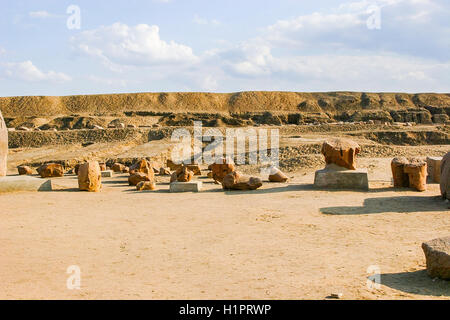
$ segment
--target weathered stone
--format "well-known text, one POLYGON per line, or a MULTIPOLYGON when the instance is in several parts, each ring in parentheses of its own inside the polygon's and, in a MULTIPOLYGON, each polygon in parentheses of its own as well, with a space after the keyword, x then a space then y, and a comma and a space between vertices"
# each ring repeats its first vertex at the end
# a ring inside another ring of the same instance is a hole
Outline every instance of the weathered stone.
POLYGON ((427 174, 427 166, 426 162, 418 161, 413 161, 410 163, 405 165, 404 170, 404 172, 408 174, 409 178, 409 187, 412 188, 416 189, 418 191, 425 191, 427 186, 426 182, 427 174))
POLYGON ((171 171, 175 171, 177 170, 183 166, 185 166, 195 174, 193 175, 200 175, 202 174, 201 169, 198 164, 182 164, 184 163, 178 164, 174 163, 172 160, 168 159, 167 158, 166 165, 171 171))
POLYGON ((356 156, 361 150, 360 146, 355 142, 351 140, 345 139, 332 139, 323 143, 321 152, 325 156, 325 160, 326 164, 335 164, 342 167, 352 170, 356 170, 356 156))
POLYGON ((316 171, 315 174, 314 186, 318 188, 333 189, 340 189, 359 190, 366 191, 369 189, 368 178, 368 174, 367 169, 350 170, 346 168, 338 166, 334 164, 328 164, 324 169, 316 171))
POLYGON ((200 192, 202 188, 202 182, 200 181, 180 182, 177 181, 170 183, 170 192, 200 192))
POLYGON ((161 166, 159 173, 160 175, 165 176, 171 175, 171 171, 169 169, 162 167, 161 166))
POLYGON ((441 164, 441 168, 440 187, 441 193, 444 198, 450 200, 450 152, 443 157, 441 164))
POLYGON ((238 190, 255 190, 262 186, 262 181, 260 178, 247 176, 235 171, 234 172, 227 174, 223 179, 222 183, 223 189, 238 190))
POLYGON ((52 191, 52 183, 50 179, 46 180, 42 179, 23 175, 25 176, 9 176, 0 178, 0 193, 10 192, 31 191, 52 191))
POLYGON ((132 186, 136 186, 139 182, 144 181, 152 181, 154 180, 153 177, 149 176, 149 174, 144 173, 140 172, 136 172, 132 174, 131 173, 128 179, 129 185, 132 186))
POLYGON ((123 172, 123 171, 125 167, 123 164, 119 163, 114 163, 112 167, 110 168, 115 172, 119 173, 123 172))
POLYGON ((150 179, 150 180, 154 180, 155 174, 155 173, 152 167, 150 166, 148 161, 144 159, 142 159, 131 166, 130 165, 129 171, 131 175, 135 173, 143 173, 147 175, 150 179))
POLYGON ((215 163, 210 165, 208 168, 212 173, 212 177, 216 183, 222 183, 224 177, 231 173, 235 171, 235 167, 233 163, 227 162, 227 160, 226 159, 222 159, 219 163, 215 163))
POLYGON ((136 185, 136 189, 139 191, 149 191, 154 190, 156 189, 156 185, 154 181, 141 181, 136 185))
POLYGON ((287 182, 289 178, 282 172, 277 168, 273 167, 271 168, 270 169, 270 173, 268 178, 270 182, 287 182))
POLYGON ((194 175, 194 174, 188 167, 183 165, 183 166, 179 168, 174 172, 172 173, 171 177, 170 182, 176 182, 174 181, 183 182, 187 182, 191 181, 194 175))
POLYGON ((8 143, 8 131, 3 117, 1 111, 0 112, 0 177, 6 176, 7 166, 8 143))
POLYGON ((404 157, 397 157, 392 160, 391 165, 392 173, 393 175, 394 187, 399 188, 405 187, 409 187, 409 178, 408 174, 404 172, 405 165, 409 164, 409 160, 404 157))
POLYGON ((99 163, 96 161, 90 161, 80 165, 78 172, 78 183, 80 191, 98 192, 102 189, 101 177, 101 172, 99 163))
POLYGON ((106 163, 99 163, 100 169, 102 171, 106 171, 107 169, 106 163))
POLYGON ((105 171, 101 171, 101 177, 108 178, 114 177, 113 176, 113 171, 111 170, 103 170, 105 171))
POLYGON ((50 164, 45 164, 41 166, 37 169, 37 171, 42 178, 55 177, 60 177, 64 176, 64 169, 62 165, 60 164, 52 163, 48 163, 50 164))
POLYGON ((26 166, 19 166, 17 167, 19 175, 32 175, 33 173, 32 169, 30 168, 32 167, 26 166))
POLYGON ((447 280, 450 280, 450 237, 446 237, 444 238, 440 238, 429 241, 422 244, 422 248, 424 252, 426 260, 427 270, 430 277, 435 278, 439 278, 447 280))
POLYGON ((441 167, 442 157, 427 157, 426 162, 427 162, 427 166, 428 182, 433 183, 440 183, 441 167))

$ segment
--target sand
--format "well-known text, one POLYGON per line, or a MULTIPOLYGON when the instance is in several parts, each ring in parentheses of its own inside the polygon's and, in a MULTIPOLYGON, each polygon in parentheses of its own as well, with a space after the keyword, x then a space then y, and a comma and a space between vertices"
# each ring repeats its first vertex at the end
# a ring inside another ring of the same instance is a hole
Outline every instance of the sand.
POLYGON ((439 196, 439 185, 431 184, 426 192, 419 193, 405 189, 391 189, 389 159, 374 159, 377 165, 370 172, 371 188, 370 192, 322 191, 312 189, 313 171, 288 175, 295 177, 287 184, 264 184, 262 189, 250 192, 225 192, 204 177, 204 193, 168 194, 167 178, 159 178, 157 192, 137 192, 126 184, 126 174, 103 180, 104 191, 97 194, 78 192, 75 175, 53 179, 59 190, 53 192, 0 194, 0 262, 0 299, 323 299, 335 292, 343 292, 343 299, 450 299, 450 282, 427 277, 421 242, 450 234, 449 206, 439 196), (67 290, 67 267, 78 265, 81 271, 81 290, 67 290), (373 289, 367 288, 367 268, 377 265, 381 274, 381 288, 373 289))

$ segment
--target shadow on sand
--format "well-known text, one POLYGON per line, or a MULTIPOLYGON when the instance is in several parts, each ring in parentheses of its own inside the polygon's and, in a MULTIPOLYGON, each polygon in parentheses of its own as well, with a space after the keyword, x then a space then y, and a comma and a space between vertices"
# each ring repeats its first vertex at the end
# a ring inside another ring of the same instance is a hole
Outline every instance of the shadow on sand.
POLYGON ((412 212, 423 212, 444 211, 448 210, 446 205, 440 196, 430 196, 426 197, 422 196, 399 196, 395 197, 387 197, 369 198, 364 200, 363 206, 349 206, 329 207, 321 208, 320 212, 324 214, 337 215, 352 215, 377 214, 387 212, 407 213, 412 212))
POLYGON ((419 271, 384 274, 381 274, 381 284, 406 293, 423 295, 430 296, 441 296, 450 297, 450 281, 447 281, 439 279, 433 279, 428 276, 426 270, 421 270, 419 271))

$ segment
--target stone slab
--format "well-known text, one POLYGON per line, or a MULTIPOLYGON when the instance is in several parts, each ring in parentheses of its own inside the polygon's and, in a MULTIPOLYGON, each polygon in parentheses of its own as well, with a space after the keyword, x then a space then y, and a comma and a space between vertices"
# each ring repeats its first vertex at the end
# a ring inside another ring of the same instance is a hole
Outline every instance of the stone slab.
POLYGON ((105 178, 109 178, 113 177, 113 171, 111 170, 105 170, 107 171, 102 171, 101 173, 101 177, 105 178))
POLYGON ((170 185, 170 192, 200 192, 202 188, 202 182, 200 181, 196 181, 192 182, 172 182, 170 185))
POLYGON ((440 183, 441 168, 441 164, 443 157, 427 157, 426 161, 427 163, 427 168, 428 174, 427 181, 430 183, 440 183))
POLYGON ((359 190, 366 191, 369 189, 368 178, 368 173, 367 169, 347 170, 336 170, 334 169, 326 168, 321 170, 316 171, 315 176, 314 185, 316 188, 331 189, 359 190))
POLYGON ((52 183, 50 179, 45 179, 27 176, 8 176, 4 177, 0 177, 0 193, 10 192, 29 191, 52 191, 52 183))

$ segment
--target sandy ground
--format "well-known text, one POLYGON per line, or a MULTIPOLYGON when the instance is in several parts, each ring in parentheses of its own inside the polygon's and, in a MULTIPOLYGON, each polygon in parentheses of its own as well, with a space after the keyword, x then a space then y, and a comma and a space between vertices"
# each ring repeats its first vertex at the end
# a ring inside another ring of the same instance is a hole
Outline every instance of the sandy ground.
POLYGON ((161 179, 156 192, 137 192, 127 185, 125 175, 104 180, 104 190, 97 194, 77 192, 76 176, 53 179, 60 187, 55 192, 0 194, 0 298, 5 299, 323 299, 335 292, 343 292, 343 299, 450 299, 450 282, 427 277, 421 242, 450 234, 449 206, 439 196, 439 185, 429 185, 428 191, 419 193, 403 189, 397 190, 390 187, 389 159, 378 159, 370 174, 371 188, 370 192, 322 191, 312 189, 313 172, 293 174, 294 178, 287 184, 265 184, 261 190, 246 192, 226 192, 203 177, 204 193, 169 194, 167 179, 161 179), (81 268, 81 290, 70 290, 66 288, 67 268, 75 264, 81 268), (381 287, 373 290, 367 287, 369 266, 377 266, 381 275, 381 287))

